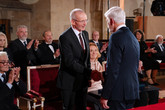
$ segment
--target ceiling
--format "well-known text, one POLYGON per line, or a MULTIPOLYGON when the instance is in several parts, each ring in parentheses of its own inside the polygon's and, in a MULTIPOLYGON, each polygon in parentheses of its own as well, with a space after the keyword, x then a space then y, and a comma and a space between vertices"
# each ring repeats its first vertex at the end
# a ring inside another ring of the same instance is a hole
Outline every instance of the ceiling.
POLYGON ((31 11, 32 9, 32 5, 22 4, 24 3, 19 2, 19 0, 0 0, 0 9, 10 9, 8 10, 13 9, 19 9, 31 11))

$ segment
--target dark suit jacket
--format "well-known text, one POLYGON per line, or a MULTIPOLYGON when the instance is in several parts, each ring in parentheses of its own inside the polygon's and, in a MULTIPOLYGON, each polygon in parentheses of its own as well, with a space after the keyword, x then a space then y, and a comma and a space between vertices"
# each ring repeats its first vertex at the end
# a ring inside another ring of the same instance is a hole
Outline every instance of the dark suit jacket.
MULTIPOLYGON (((161 50, 157 42, 155 43, 152 45, 151 44, 151 48, 155 47, 155 50, 157 50, 157 53, 152 53, 153 58, 156 60, 163 60, 161 61, 165 62, 165 51, 164 49, 164 51, 161 51, 161 50)), ((165 46, 165 44, 162 44, 164 48, 165 50, 165 46)))
MULTIPOLYGON (((33 44, 32 46, 28 51, 27 49, 22 43, 19 39, 15 39, 17 40, 12 41, 10 45, 9 46, 10 49, 13 54, 13 56, 14 62, 16 66, 22 66, 35 65, 37 63, 36 60, 36 56, 34 54, 34 48, 33 44)), ((29 43, 31 40, 32 39, 27 39, 27 43, 29 43)))
POLYGON ((57 82, 57 86, 62 89, 66 89, 75 90, 85 88, 88 86, 88 81, 90 78, 91 69, 90 68, 90 55, 88 33, 85 31, 82 32, 82 34, 85 44, 86 50, 84 51, 81 46, 74 32, 71 27, 67 30, 60 36, 59 41, 59 46, 61 54, 61 56, 60 67, 57 82))
MULTIPOLYGON (((13 86, 10 90, 8 87, 5 82, 4 84, 0 78, 0 110, 17 110, 18 108, 14 103, 14 97, 17 95, 24 95, 26 93, 27 89, 24 83, 20 80, 18 86, 15 81, 14 83, 13 81, 13 86)), ((8 74, 6 76, 8 79, 8 74)))
MULTIPOLYGON (((44 42, 42 43, 38 46, 38 48, 36 52, 35 52, 39 62, 39 64, 59 64, 59 57, 55 58, 54 59, 54 54, 45 42, 44 42)), ((58 48, 58 45, 57 44, 53 42, 51 45, 53 46, 55 52, 58 48)))
MULTIPOLYGON (((19 39, 17 39, 13 41, 9 44, 9 47, 13 55, 13 57, 14 63, 16 67, 21 67, 20 75, 23 80, 26 81, 27 79, 27 75, 26 70, 27 72, 27 66, 29 66, 36 65, 37 63, 36 57, 34 53, 34 43, 32 46, 29 50, 25 47, 19 39)), ((32 39, 27 39, 27 43, 29 43, 31 40, 32 39)))
POLYGON ((138 41, 137 40, 130 30, 126 27, 123 27, 121 28, 112 34, 109 40, 109 45, 108 49, 106 75, 105 81, 106 80, 105 84, 103 88, 102 95, 103 98, 111 100, 116 100, 120 101, 129 100, 133 100, 139 98, 139 87, 138 76, 137 72, 138 68, 140 54, 140 50, 138 41))

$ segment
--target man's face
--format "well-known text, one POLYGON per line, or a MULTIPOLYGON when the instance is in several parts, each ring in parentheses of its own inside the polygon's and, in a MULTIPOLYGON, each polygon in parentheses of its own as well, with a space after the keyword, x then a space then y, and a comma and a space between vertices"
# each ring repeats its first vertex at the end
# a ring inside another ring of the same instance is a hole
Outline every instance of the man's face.
POLYGON ((3 73, 8 71, 9 69, 9 60, 7 56, 5 54, 4 56, 0 56, 0 72, 3 73))
POLYGON ((163 42, 163 37, 161 36, 157 38, 157 42, 158 44, 162 44, 163 42))
POLYGON ((81 12, 76 12, 75 15, 75 19, 72 19, 71 23, 72 23, 73 28, 78 29, 76 30, 81 31, 85 30, 85 28, 87 24, 87 15, 85 13, 81 12))
POLYGON ((16 34, 17 34, 18 38, 22 40, 26 40, 27 38, 28 33, 27 28, 19 28, 16 34))
POLYGON ((42 38, 44 39, 46 43, 51 44, 53 40, 52 37, 52 33, 50 31, 46 31, 48 32, 45 32, 45 36, 42 38))
POLYGON ((94 33, 93 31, 92 38, 94 41, 98 41, 99 39, 99 32, 95 31, 94 33))

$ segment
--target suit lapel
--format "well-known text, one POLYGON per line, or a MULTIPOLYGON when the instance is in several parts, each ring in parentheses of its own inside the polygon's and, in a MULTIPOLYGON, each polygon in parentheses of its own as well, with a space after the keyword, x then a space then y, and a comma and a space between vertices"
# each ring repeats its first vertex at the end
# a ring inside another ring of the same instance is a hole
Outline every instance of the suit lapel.
POLYGON ((81 46, 77 37, 71 27, 70 29, 72 33, 72 37, 75 43, 79 49, 83 50, 81 46))

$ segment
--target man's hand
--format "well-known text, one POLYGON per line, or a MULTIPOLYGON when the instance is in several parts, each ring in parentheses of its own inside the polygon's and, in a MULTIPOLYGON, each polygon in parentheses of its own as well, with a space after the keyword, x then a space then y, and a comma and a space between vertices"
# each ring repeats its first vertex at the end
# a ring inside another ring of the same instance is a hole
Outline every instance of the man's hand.
POLYGON ((39 42, 36 38, 34 45, 34 49, 37 50, 38 48, 39 42))
POLYGON ((30 49, 32 45, 34 40, 33 39, 27 44, 26 48, 29 50, 30 49))
POLYGON ((60 55, 60 50, 58 49, 56 49, 56 52, 54 54, 55 57, 59 57, 60 55))
POLYGON ((107 106, 108 100, 101 97, 100 102, 103 108, 105 109, 109 109, 109 108, 108 104, 107 106))
POLYGON ((17 67, 13 68, 15 76, 15 81, 18 82, 19 81, 20 71, 20 67, 17 67))

